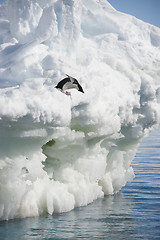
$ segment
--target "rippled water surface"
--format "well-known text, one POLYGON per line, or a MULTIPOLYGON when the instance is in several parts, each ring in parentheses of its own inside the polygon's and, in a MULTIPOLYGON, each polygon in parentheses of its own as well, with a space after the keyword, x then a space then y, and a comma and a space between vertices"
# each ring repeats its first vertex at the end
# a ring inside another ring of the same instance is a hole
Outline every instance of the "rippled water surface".
POLYGON ((42 239, 101 239, 118 240, 122 239, 124 240, 141 239, 160 240, 160 129, 152 133, 149 138, 145 139, 141 144, 132 165, 136 175, 134 180, 122 189, 122 191, 114 196, 108 196, 103 199, 100 199, 85 207, 77 208, 70 212, 57 215, 35 218, 31 218, 20 220, 15 220, 0 222, 0 239, 7 240, 19 240, 24 239, 28 240, 35 239, 41 240, 42 239))

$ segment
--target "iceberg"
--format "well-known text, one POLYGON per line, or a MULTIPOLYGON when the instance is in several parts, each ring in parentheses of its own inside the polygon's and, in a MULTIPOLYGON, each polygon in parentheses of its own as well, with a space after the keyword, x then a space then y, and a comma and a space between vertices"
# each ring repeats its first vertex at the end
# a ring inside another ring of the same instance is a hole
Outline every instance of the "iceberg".
POLYGON ((117 193, 127 182, 133 180, 134 174, 131 163, 135 155, 138 144, 153 128, 157 127, 160 121, 160 29, 126 14, 117 11, 105 0, 16 0, 7 0, 0 8, 0 219, 5 220, 17 218, 22 218, 69 211, 79 206, 84 206, 105 195, 117 193), (71 90, 72 96, 68 96, 58 91, 55 87, 60 80, 64 78, 66 73, 77 79, 83 87, 85 93, 82 94, 75 90, 71 90))

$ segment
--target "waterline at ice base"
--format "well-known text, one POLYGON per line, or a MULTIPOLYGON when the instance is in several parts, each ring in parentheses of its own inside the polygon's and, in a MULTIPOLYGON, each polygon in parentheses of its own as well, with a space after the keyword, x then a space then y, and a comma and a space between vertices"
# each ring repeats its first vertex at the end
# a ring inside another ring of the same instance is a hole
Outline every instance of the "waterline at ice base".
POLYGON ((77 207, 86 205, 105 195, 117 193, 128 181, 132 181, 135 173, 130 165, 135 155, 138 144, 153 128, 157 127, 160 121, 160 29, 152 25, 143 22, 132 16, 118 12, 105 0, 34 0, 9 0, 0 6, 0 219, 5 220, 59 213, 72 210, 77 207), (66 95, 55 88, 59 81, 64 78, 66 74, 75 77, 84 88, 83 94, 75 89, 71 90, 71 96, 66 95))

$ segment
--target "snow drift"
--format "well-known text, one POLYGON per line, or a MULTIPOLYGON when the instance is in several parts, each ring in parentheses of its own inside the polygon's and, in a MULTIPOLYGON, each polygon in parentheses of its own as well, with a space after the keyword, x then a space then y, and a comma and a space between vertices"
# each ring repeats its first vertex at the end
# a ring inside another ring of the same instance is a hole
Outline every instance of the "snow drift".
POLYGON ((105 0, 34 0, 9 0, 4 4, 0 6, 0 219, 4 220, 13 218, 37 216, 48 213, 53 214, 58 212, 69 211, 75 207, 85 205, 107 194, 113 194, 117 192, 129 181, 135 176, 130 164, 135 154, 138 143, 149 131, 154 126, 158 125, 160 117, 160 29, 139 20, 129 15, 118 12, 105 0), (84 88, 85 95, 73 89, 71 98, 58 91, 53 87, 64 77, 66 73, 76 78, 84 88))

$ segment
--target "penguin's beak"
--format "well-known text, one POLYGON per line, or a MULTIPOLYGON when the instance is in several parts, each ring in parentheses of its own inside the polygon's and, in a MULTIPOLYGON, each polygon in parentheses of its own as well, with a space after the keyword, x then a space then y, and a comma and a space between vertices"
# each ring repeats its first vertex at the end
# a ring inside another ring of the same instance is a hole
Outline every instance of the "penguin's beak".
POLYGON ((78 90, 83 93, 84 93, 83 89, 81 88, 78 90))

